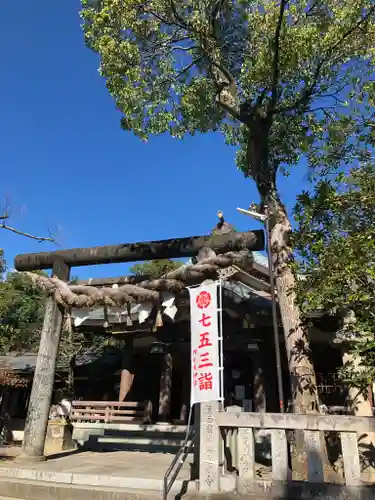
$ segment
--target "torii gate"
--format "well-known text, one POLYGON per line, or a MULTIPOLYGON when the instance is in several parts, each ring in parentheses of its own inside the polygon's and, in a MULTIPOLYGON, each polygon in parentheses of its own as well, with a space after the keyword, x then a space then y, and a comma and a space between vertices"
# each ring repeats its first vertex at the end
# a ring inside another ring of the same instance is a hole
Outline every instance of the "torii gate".
MULTIPOLYGON (((68 283, 71 267, 84 266, 113 263, 121 263, 160 259, 188 257, 193 257, 203 248, 209 247, 218 255, 228 252, 237 252, 242 250, 259 251, 263 250, 265 243, 263 230, 256 230, 247 232, 231 232, 224 234, 218 234, 156 241, 72 249, 30 254, 24 254, 16 256, 14 266, 17 271, 31 271, 52 269, 52 275, 68 283)), ((25 428, 22 455, 24 459, 31 461, 41 461, 45 459, 44 448, 54 383, 56 364, 58 353, 62 326, 63 314, 61 307, 52 297, 47 301, 37 361, 34 376, 25 428)), ((118 282, 124 281, 123 276, 118 282)))

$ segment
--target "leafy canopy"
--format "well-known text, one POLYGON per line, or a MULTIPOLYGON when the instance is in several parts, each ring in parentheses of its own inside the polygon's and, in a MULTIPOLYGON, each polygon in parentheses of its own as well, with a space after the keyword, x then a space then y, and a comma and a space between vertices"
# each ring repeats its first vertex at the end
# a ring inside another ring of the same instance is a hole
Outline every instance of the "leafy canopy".
POLYGON ((133 265, 130 270, 133 274, 138 275, 151 276, 155 278, 159 278, 168 272, 177 269, 183 265, 183 262, 166 259, 159 260, 147 261, 142 263, 133 265))
POLYGON ((255 179, 262 198, 274 187, 277 169, 296 164, 301 156, 308 153, 310 163, 315 166, 325 162, 336 164, 364 144, 371 129, 371 100, 369 96, 373 83, 375 52, 375 6, 372 0, 255 0, 251 1, 237 0, 104 0, 98 1, 82 0, 82 14, 86 43, 101 56, 100 72, 123 117, 120 124, 146 141, 150 135, 168 132, 173 136, 221 130, 230 144, 238 147, 237 166, 255 179))
POLYGON ((4 280, 0 281, 0 352, 8 352, 14 350, 32 350, 36 349, 39 343, 40 334, 43 320, 45 297, 41 291, 32 285, 31 280, 21 273, 13 272, 7 274, 4 280))
MULTIPOLYGON (((318 182, 312 193, 305 192, 299 196, 295 211, 298 227, 293 236, 294 246, 300 258, 297 270, 305 277, 298 282, 298 296, 303 310, 307 312, 319 309, 339 311, 354 311, 356 321, 350 324, 350 333, 354 334, 351 348, 360 352, 367 366, 374 366, 375 328, 375 314, 374 310, 375 288, 375 164, 370 162, 350 171, 326 177, 318 182)), ((346 370, 344 377, 357 377, 357 373, 346 370)), ((367 369, 366 378, 371 375, 367 369)))

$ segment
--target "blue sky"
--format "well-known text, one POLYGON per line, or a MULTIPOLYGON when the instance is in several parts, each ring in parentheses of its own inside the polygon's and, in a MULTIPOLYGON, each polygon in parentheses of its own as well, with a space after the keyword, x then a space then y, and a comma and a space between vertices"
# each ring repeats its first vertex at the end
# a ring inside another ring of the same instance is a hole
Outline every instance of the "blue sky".
MULTIPOLYGON (((246 207, 258 198, 254 183, 237 171, 234 165, 234 150, 225 145, 219 133, 189 138, 180 142, 166 136, 154 138, 146 145, 119 128, 120 115, 106 89, 104 80, 97 73, 98 57, 84 46, 79 17, 79 0, 54 1, 48 0, 2 0, 0 10, 0 46, 2 65, 0 84, 0 130, 1 138, 0 159, 1 165, 0 200, 9 199, 13 226, 37 234, 45 234, 47 225, 52 228, 60 227, 57 240, 62 248, 111 244, 207 234, 216 222, 216 210, 223 209, 226 219, 240 231, 258 227, 252 220, 236 212, 236 207, 246 207)), ((15 254, 53 250, 54 245, 37 243, 1 230, 0 241, 10 268, 15 254)), ((305 172, 301 169, 280 182, 281 194, 290 209, 305 182, 305 172)), ((72 273, 83 277, 93 277, 126 274, 128 265, 116 265, 79 268, 72 273)))

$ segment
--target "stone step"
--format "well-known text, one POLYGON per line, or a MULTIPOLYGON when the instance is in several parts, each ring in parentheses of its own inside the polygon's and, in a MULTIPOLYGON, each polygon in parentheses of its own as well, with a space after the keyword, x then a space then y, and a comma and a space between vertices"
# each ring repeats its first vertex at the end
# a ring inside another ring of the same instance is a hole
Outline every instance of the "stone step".
POLYGON ((159 439, 181 441, 185 439, 186 433, 186 428, 179 429, 154 426, 126 426, 119 424, 97 424, 93 423, 88 425, 84 424, 75 424, 73 430, 73 438, 78 439, 82 436, 107 436, 132 437, 137 438, 141 436, 145 438, 159 439))
POLYGON ((74 422, 73 426, 76 429, 89 429, 94 428, 98 429, 115 430, 127 431, 136 432, 140 431, 143 432, 153 432, 173 434, 185 434, 187 429, 186 425, 159 424, 155 424, 115 423, 91 422, 74 422))
MULTIPOLYGON (((0 499, 4 497, 22 500, 138 500, 148 500, 162 498, 163 481, 155 479, 126 478, 103 476, 97 476, 90 474, 82 474, 76 477, 76 482, 67 482, 58 477, 53 481, 54 474, 50 472, 43 475, 38 470, 38 479, 6 478, 0 476, 0 499), (112 486, 118 482, 119 486, 112 486)), ((195 481, 187 484, 183 481, 176 481, 169 495, 169 499, 185 497, 194 498, 197 494, 195 481)))
MULTIPOLYGON (((97 435, 115 437, 125 437, 135 439, 157 439, 166 441, 177 442, 182 442, 185 438, 185 433, 173 433, 150 431, 136 431, 118 430, 120 431, 113 430, 106 430, 98 432, 97 435)), ((82 432, 87 432, 86 430, 82 432)))
POLYGON ((175 453, 182 445, 186 435, 186 426, 151 425, 143 426, 142 425, 104 424, 92 424, 75 424, 73 432, 73 437, 79 444, 87 449, 98 450, 114 449, 121 450, 157 451, 175 453))
MULTIPOLYGON (((269 483, 266 487, 257 481, 252 489, 245 493, 223 492, 207 495, 198 492, 195 484, 178 492, 174 488, 170 493, 167 499, 200 500, 298 500, 302 498, 306 500, 340 500, 344 499, 351 500, 373 500, 374 496, 371 486, 354 487, 350 488, 339 484, 316 484, 305 482, 298 482, 287 484, 277 482, 276 484, 269 483)), ((162 499, 162 491, 158 489, 131 489, 114 487, 67 484, 48 482, 11 479, 0 478, 0 500, 113 500, 151 500, 162 499)))
MULTIPOLYGON (((105 437, 79 443, 83 450, 99 451, 103 452, 118 451, 134 451, 154 453, 168 453, 172 455, 176 454, 181 447, 182 443, 178 443, 162 442, 154 440, 149 440, 118 438, 113 439, 109 437, 105 437)), ((189 446, 189 452, 193 453, 193 446, 189 446)))
MULTIPOLYGON (((79 436, 84 432, 90 431, 91 434, 102 434, 104 428, 107 433, 111 431, 122 432, 126 431, 127 433, 136 434, 142 433, 143 436, 149 435, 154 437, 155 433, 163 438, 174 437, 183 440, 185 437, 187 426, 183 425, 161 424, 144 425, 142 424, 106 424, 102 422, 75 422, 73 425, 73 435, 79 436)), ((23 442, 24 430, 22 429, 12 431, 12 442, 23 442)))
POLYGON ((22 500, 26 499, 29 500, 154 500, 162 497, 162 493, 158 491, 148 490, 127 490, 120 488, 103 487, 81 486, 37 481, 17 480, 0 480, 0 495, 7 495, 7 498, 22 500))

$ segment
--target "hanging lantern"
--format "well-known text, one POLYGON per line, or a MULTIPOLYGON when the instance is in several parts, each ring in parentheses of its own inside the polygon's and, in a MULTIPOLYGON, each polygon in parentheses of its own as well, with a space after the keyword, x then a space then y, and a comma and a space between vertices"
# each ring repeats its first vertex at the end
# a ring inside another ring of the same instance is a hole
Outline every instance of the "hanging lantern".
POLYGON ((154 342, 150 347, 150 354, 166 354, 167 352, 167 344, 166 344, 162 342, 154 342))

